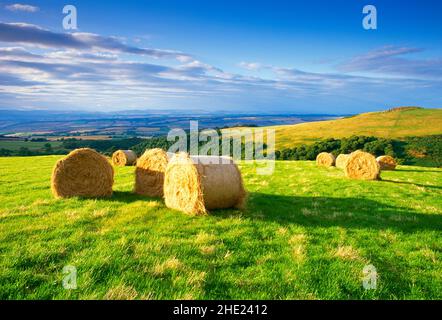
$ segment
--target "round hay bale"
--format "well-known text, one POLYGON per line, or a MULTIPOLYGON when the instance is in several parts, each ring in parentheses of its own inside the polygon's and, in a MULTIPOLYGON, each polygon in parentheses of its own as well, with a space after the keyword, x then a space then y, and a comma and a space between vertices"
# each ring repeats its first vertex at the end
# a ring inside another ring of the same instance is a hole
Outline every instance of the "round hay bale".
POLYGON ((340 154, 336 159, 336 167, 342 169, 344 169, 346 163, 350 155, 348 154, 340 154))
POLYGON ((130 166, 135 165, 137 160, 137 156, 135 152, 131 150, 119 150, 115 152, 114 152, 112 156, 112 161, 113 165, 118 166, 130 166))
POLYGON ((86 148, 74 150, 64 158, 58 161, 55 166, 52 173, 51 184, 52 193, 56 198, 83 197, 90 197, 94 198, 101 197, 107 197, 112 195, 112 188, 114 180, 114 172, 112 166, 106 158, 94 150, 86 148))
POLYGON ((361 151, 354 151, 349 157, 344 168, 345 173, 347 177, 354 179, 365 180, 376 180, 380 178, 380 167, 374 156, 368 153, 361 151))
POLYGON ((138 159, 135 172, 135 193, 151 197, 163 197, 164 174, 169 160, 169 155, 163 150, 159 148, 148 150, 138 159))
POLYGON ((377 158, 376 159, 380 166, 381 170, 395 170, 397 164, 394 158, 390 156, 386 155, 382 156, 380 156, 377 158))
POLYGON ((237 207, 235 208, 242 208, 245 202, 246 194, 243 184, 241 173, 238 167, 232 158, 228 157, 209 156, 203 157, 191 157, 186 153, 181 152, 175 155, 170 161, 165 171, 164 191, 165 203, 167 207, 191 214, 198 215, 205 214, 209 210, 237 207))
POLYGON ((325 152, 323 152, 317 155, 316 161, 317 165, 321 166, 330 167, 335 165, 335 157, 333 154, 325 152))

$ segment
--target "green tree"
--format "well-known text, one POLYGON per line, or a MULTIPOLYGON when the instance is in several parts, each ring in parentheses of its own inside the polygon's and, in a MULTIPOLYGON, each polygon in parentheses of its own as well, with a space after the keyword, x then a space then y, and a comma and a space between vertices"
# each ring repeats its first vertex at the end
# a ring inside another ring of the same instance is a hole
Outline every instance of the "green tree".
POLYGON ((6 156, 10 156, 12 155, 12 151, 8 149, 2 148, 0 150, 0 156, 4 157, 6 156))
POLYGON ((32 156, 33 154, 33 152, 26 147, 21 147, 18 152, 18 155, 21 156, 32 156))
POLYGON ((50 143, 46 143, 45 145, 44 143, 44 152, 48 154, 49 154, 53 153, 53 149, 51 144, 50 143))

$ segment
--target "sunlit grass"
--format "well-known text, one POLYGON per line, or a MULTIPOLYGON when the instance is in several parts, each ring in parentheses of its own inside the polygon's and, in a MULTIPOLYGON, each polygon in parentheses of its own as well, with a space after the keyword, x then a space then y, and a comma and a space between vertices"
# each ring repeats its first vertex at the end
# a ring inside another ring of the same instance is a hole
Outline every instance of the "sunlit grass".
POLYGON ((341 119, 327 121, 311 122, 294 125, 275 126, 276 133, 277 149, 297 146, 303 144, 311 144, 321 139, 330 138, 342 138, 357 135, 373 136, 385 138, 401 138, 411 136, 422 136, 433 135, 442 133, 442 109, 408 109, 389 112, 377 112, 367 113, 352 117, 341 119))
POLYGON ((253 164, 241 165, 249 197, 246 211, 231 210, 215 211, 208 216, 192 217, 166 208, 162 200, 145 198, 132 194, 133 168, 117 168, 113 198, 98 200, 54 200, 50 192, 50 175, 57 157, 0 158, 0 299, 153 299, 364 299, 442 299, 442 169, 401 166, 398 171, 382 173, 383 181, 364 182, 347 180, 339 169, 317 168, 313 162, 277 162, 275 174, 268 176, 257 176, 253 164), (62 288, 62 268, 68 264, 78 269, 78 289, 69 291, 62 288), (375 266, 379 276, 376 290, 364 290, 362 286, 363 269, 368 263, 375 266))

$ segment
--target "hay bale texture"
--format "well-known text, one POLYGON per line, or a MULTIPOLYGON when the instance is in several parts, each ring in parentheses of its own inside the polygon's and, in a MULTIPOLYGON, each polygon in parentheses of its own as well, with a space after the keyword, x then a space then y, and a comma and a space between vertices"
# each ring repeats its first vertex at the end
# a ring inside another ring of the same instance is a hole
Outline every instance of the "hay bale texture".
POLYGON ((347 161, 350 155, 348 154, 340 154, 336 159, 336 167, 342 169, 344 169, 347 161))
POLYGON ((351 153, 348 159, 344 168, 345 173, 347 177, 354 179, 365 180, 376 180, 380 179, 380 167, 374 156, 368 153, 361 151, 356 151, 351 153))
POLYGON ((148 150, 138 159, 135 172, 135 193, 151 197, 163 197, 163 189, 165 172, 170 156, 162 149, 157 148, 148 150))
POLYGON ((112 161, 113 165, 118 166, 131 166, 136 164, 137 160, 137 156, 135 152, 131 150, 119 150, 115 152, 114 152, 112 156, 112 161))
POLYGON ((390 156, 384 155, 385 156, 380 156, 377 158, 376 159, 380 166, 381 170, 395 170, 397 164, 394 158, 390 156))
POLYGON ((165 204, 170 208, 196 215, 206 214, 208 210, 228 208, 242 208, 245 202, 246 194, 244 187, 240 170, 232 158, 228 157, 209 156, 203 157, 191 157, 186 153, 178 153, 170 160, 165 173, 164 192, 165 204))
POLYGON ((335 165, 335 157, 333 154, 325 152, 323 152, 317 155, 316 161, 317 165, 321 166, 330 167, 335 165))
POLYGON ((112 195, 112 189, 114 178, 114 172, 112 166, 106 158, 94 150, 86 148, 74 150, 64 158, 58 161, 55 166, 52 173, 51 184, 52 193, 56 198, 85 197, 107 197, 112 195))

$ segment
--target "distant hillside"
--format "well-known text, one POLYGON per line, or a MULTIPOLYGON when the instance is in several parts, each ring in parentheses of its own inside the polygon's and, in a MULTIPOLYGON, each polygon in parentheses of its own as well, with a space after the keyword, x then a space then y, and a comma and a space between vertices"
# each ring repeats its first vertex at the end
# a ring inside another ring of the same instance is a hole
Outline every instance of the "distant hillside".
POLYGON ((442 134, 442 109, 427 109, 415 107, 404 107, 400 108, 394 108, 387 111, 366 113, 355 116, 333 120, 313 122, 291 125, 277 126, 271 127, 276 129, 277 148, 291 147, 303 144, 309 144, 325 138, 340 138, 358 135, 373 136, 387 138, 401 138, 411 136, 424 136, 429 135, 442 134))

